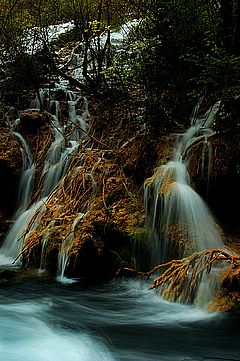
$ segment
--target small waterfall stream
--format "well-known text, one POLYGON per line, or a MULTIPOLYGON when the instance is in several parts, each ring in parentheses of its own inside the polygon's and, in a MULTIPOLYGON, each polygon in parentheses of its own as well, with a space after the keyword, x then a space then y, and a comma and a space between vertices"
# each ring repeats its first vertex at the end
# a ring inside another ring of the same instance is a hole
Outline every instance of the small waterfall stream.
POLYGON ((62 283, 71 283, 75 281, 64 276, 65 272, 65 271, 69 257, 69 253, 72 242, 74 238, 75 229, 78 223, 82 220, 85 215, 86 214, 80 213, 76 215, 76 217, 72 224, 70 231, 70 232, 67 236, 62 243, 60 251, 58 257, 58 265, 57 280, 62 283))
POLYGON ((17 132, 13 132, 14 137, 19 141, 22 146, 21 147, 23 160, 22 161, 22 172, 19 186, 18 199, 18 205, 16 213, 13 218, 16 218, 23 212, 27 209, 30 203, 33 189, 33 185, 35 169, 35 165, 33 162, 33 158, 29 147, 22 135, 17 132))
MULTIPOLYGON (((175 257, 182 257, 197 251, 214 248, 221 248, 222 244, 220 232, 214 218, 203 199, 199 196, 191 186, 191 180, 187 169, 189 161, 191 157, 191 146, 202 140, 208 144, 208 138, 214 134, 210 126, 220 106, 218 101, 213 107, 200 117, 193 116, 190 128, 182 135, 177 140, 172 159, 167 163, 158 167, 151 178, 147 179, 145 183, 145 192, 144 197, 147 216, 147 226, 151 234, 151 238, 153 243, 152 250, 152 257, 151 261, 152 265, 172 259, 175 257)), ((211 164, 210 158, 207 164, 211 164)), ((198 111, 195 109, 194 114, 198 111)))

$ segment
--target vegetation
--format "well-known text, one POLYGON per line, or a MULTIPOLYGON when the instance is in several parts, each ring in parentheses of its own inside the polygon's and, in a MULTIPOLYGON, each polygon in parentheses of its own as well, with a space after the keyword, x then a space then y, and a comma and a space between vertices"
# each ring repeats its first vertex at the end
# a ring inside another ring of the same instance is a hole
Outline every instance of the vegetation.
MULTIPOLYGON (((46 28, 50 25, 71 21, 75 24, 70 38, 65 37, 66 40, 83 44, 81 51, 82 65, 83 82, 91 87, 91 91, 110 98, 115 94, 128 101, 133 94, 144 108, 147 121, 149 125, 165 130, 171 128, 178 117, 180 108, 183 115, 179 121, 183 122, 198 97, 203 94, 210 99, 216 98, 226 100, 226 109, 223 104, 224 111, 230 119, 229 103, 231 103, 230 113, 235 111, 234 99, 239 94, 240 62, 239 54, 240 32, 240 0, 225 1, 191 0, 192 1, 158 0, 139 1, 131 0, 68 0, 56 1, 40 0, 36 1, 2 0, 1 5, 0 25, 2 30, 0 35, 2 72, 5 85, 10 83, 12 89, 18 87, 19 91, 27 87, 36 89, 54 72, 59 70, 55 51, 61 42, 50 42, 46 28), (117 27, 133 19, 138 19, 138 25, 133 27, 123 46, 123 51, 117 51, 110 41, 111 32, 117 27), (25 39, 30 32, 33 34, 31 43, 25 39), (104 44, 100 38, 102 32, 106 34, 104 44), (41 48, 37 49, 40 40, 41 48)), ((235 121, 231 123, 231 127, 239 127, 239 116, 235 121)), ((68 72, 68 66, 62 67, 62 76, 68 72)), ((75 85, 82 86, 75 79, 75 85)))

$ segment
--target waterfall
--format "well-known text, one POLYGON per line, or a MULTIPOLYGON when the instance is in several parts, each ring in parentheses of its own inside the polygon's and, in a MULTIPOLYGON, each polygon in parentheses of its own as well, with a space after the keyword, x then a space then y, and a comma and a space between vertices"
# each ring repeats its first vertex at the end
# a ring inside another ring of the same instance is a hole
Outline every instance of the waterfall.
MULTIPOLYGON (((194 110, 190 128, 177 139, 172 158, 169 162, 156 168, 152 177, 146 180, 145 185, 144 197, 147 220, 147 227, 151 241, 151 265, 153 266, 159 263, 163 263, 177 258, 181 258, 202 250, 206 250, 214 248, 223 248, 222 241, 221 232, 212 214, 207 205, 191 186, 191 180, 187 169, 191 156, 192 146, 201 141, 203 144, 203 152, 206 148, 212 150, 208 140, 214 133, 210 126, 215 117, 220 106, 220 101, 219 101, 202 116, 197 116, 199 105, 194 110)), ((213 289, 216 285, 215 280, 210 287, 210 281, 203 277, 204 282, 202 283, 197 296, 199 303, 203 303, 203 294, 206 293, 206 288, 213 289)), ((207 167, 211 168, 210 150, 208 153, 207 167)), ((202 154, 202 171, 205 167, 205 156, 202 154)), ((207 172, 207 178, 209 178, 209 169, 207 172)))
POLYGON ((74 129, 72 134, 71 137, 72 140, 80 139, 86 136, 87 130, 87 121, 89 116, 88 105, 87 99, 84 96, 81 100, 81 98, 74 99, 71 93, 68 93, 69 95, 70 100, 68 102, 68 106, 69 116, 70 122, 74 125, 74 129), (77 106, 80 101, 82 101, 81 110, 82 114, 79 113, 79 109, 77 109, 77 106))
MULTIPOLYGON (((1 253, 9 258, 9 263, 14 262, 21 253, 24 244, 27 239, 34 230, 36 230, 40 220, 42 216, 45 211, 45 203, 44 205, 45 198, 33 204, 33 205, 26 210, 19 215, 14 224, 8 233, 5 239, 1 249, 1 253)), ((20 262, 19 258, 17 262, 20 262)))
MULTIPOLYGON (((49 104, 48 109, 52 117, 51 121, 53 136, 53 141, 46 153, 43 169, 41 174, 39 187, 40 187, 39 198, 31 205, 34 176, 36 166, 33 162, 33 156, 25 138, 19 133, 15 131, 15 127, 19 123, 20 119, 13 121, 12 112, 6 115, 6 119, 13 132, 13 136, 19 141, 22 152, 22 171, 19 188, 18 207, 13 219, 14 223, 7 235, 0 250, 1 256, 1 260, 6 264, 17 261, 21 264, 21 259, 20 255, 24 248, 24 244, 29 236, 36 230, 42 217, 46 210, 46 204, 49 196, 55 187, 59 186, 67 172, 73 156, 77 154, 79 147, 79 142, 86 137, 87 127, 87 121, 89 116, 87 100, 82 97, 78 97, 73 91, 69 91, 66 87, 56 84, 55 89, 40 89, 31 104, 35 111, 39 111, 43 104, 49 104), (63 125, 61 121, 62 116, 60 103, 55 96, 61 90, 68 104, 69 116, 68 122, 63 125)), ((59 262, 59 267, 63 278, 68 256, 67 248, 68 249, 73 238, 71 233, 60 247, 59 262)), ((43 261, 44 253, 48 243, 48 238, 42 244, 42 255, 40 268, 43 268, 44 260, 43 261)), ((78 215, 72 226, 72 233, 82 216, 78 215)))
MULTIPOLYGON (((7 234, 1 249, 1 254, 5 257, 1 258, 1 262, 8 264, 14 261, 16 257, 20 254, 24 242, 35 228, 37 224, 38 217, 33 219, 36 213, 42 205, 42 203, 38 203, 29 208, 33 190, 33 184, 35 169, 35 165, 33 162, 33 158, 29 147, 26 141, 20 133, 13 131, 12 134, 17 139, 20 144, 22 155, 22 170, 19 185, 17 205, 17 208, 12 218, 16 221, 7 234)), ((7 124, 13 127, 12 123, 10 124, 7 116, 7 124)), ((17 118, 15 125, 20 121, 17 118)))
POLYGON ((60 180, 62 173, 63 164, 64 160, 63 153, 65 149, 65 140, 63 132, 62 134, 62 129, 59 125, 58 120, 55 115, 52 120, 54 135, 54 140, 49 149, 46 156, 42 176, 44 180, 42 197, 49 194, 60 180))

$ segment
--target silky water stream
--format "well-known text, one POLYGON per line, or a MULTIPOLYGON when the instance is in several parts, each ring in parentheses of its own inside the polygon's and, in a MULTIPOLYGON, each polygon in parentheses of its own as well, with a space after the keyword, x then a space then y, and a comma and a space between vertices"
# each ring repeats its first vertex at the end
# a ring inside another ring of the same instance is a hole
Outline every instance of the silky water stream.
MULTIPOLYGON (((163 299, 159 294, 149 290, 149 284, 144 281, 134 280, 116 280, 97 287, 84 287, 79 283, 42 282, 41 278, 30 281, 22 281, 18 283, 1 284, 0 301, 0 361, 7 361, 169 361, 240 360, 240 340, 239 319, 236 315, 209 313, 193 305, 186 305, 178 303, 171 303, 163 299)), ((169 250, 167 246, 169 231, 174 221, 187 227, 184 231, 191 249, 200 249, 211 248, 213 244, 208 244, 209 232, 217 247, 221 246, 221 240, 207 206, 195 192, 191 189, 186 169, 186 163, 182 161, 182 155, 189 147, 189 141, 193 142, 193 137, 206 136, 210 130, 206 131, 198 118, 192 126, 199 129, 195 132, 189 131, 179 141, 172 161, 159 171, 160 178, 154 176, 151 184, 175 196, 169 197, 170 207, 166 213, 159 213, 160 209, 156 194, 147 187, 145 200, 147 208, 151 211, 150 221, 156 247, 152 254, 157 256, 152 257, 153 263, 168 257, 169 250), (165 171, 170 174, 170 192, 165 181, 161 178, 165 171), (180 208, 181 217, 176 214, 176 201, 180 208), (159 223, 159 217, 167 220, 164 226, 159 223), (201 222, 201 228, 194 228, 197 222, 201 222), (185 215, 191 210, 190 221, 185 215), (159 252, 160 245, 166 252, 159 252), (168 230, 163 237, 163 230, 168 230), (196 236, 199 243, 195 244, 196 236), (197 218, 194 212, 199 212, 197 218)), ((25 185, 20 190, 20 195, 22 211, 17 210, 14 225, 7 236, 1 251, 1 256, 13 260, 21 250, 21 235, 37 227, 38 219, 44 211, 44 201, 53 187, 60 183, 68 164, 68 156, 77 146, 77 138, 83 135, 76 132, 70 142, 71 147, 65 145, 58 119, 58 103, 51 103, 55 133, 54 141, 47 155, 43 172, 45 181, 42 193, 37 201, 29 207, 28 203, 31 196, 31 176, 25 177, 27 171, 34 170, 34 165, 28 148, 20 136, 16 135, 20 142, 25 159, 22 179, 25 185), (37 216, 29 229, 29 221, 38 209, 37 216)), ((78 119, 74 106, 76 100, 71 97, 69 107, 71 121, 77 121, 83 129, 83 119, 78 119)), ((59 254, 59 270, 58 281, 63 279, 67 253, 59 254)), ((78 214, 73 225, 73 229, 84 215, 78 214)), ((204 125, 213 115, 213 109, 204 119, 204 125)), ((183 246, 183 253, 187 252, 188 247, 183 246)), ((70 238, 65 242, 71 242, 70 238)))
POLYGON ((133 280, 112 282, 98 288, 83 288, 77 283, 69 285, 30 282, 22 284, 1 287, 0 302, 0 340, 1 360, 6 361, 142 361, 205 361, 209 360, 218 361, 239 361, 240 349, 240 340, 239 319, 230 315, 208 313, 194 307, 165 301, 158 295, 150 292, 146 284, 133 280))

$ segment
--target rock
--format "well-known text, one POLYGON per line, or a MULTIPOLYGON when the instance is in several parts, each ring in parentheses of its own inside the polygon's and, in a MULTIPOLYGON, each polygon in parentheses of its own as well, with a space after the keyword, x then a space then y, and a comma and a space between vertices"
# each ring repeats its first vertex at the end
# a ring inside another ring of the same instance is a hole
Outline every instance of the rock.
POLYGON ((4 269, 0 270, 0 282, 12 280, 16 278, 18 273, 16 270, 8 269, 4 269))
POLYGON ((19 180, 21 172, 22 162, 22 156, 18 142, 14 139, 10 131, 3 127, 0 127, 0 197, 1 201, 0 206, 0 211, 2 214, 3 219, 11 216, 14 210, 17 197, 17 192, 19 180))
POLYGON ((17 130, 21 133, 29 133, 34 134, 38 132, 39 128, 43 127, 44 126, 46 122, 46 118, 44 115, 44 113, 42 113, 35 111, 31 111, 29 112, 23 112, 20 117, 20 122, 17 128, 17 130))

